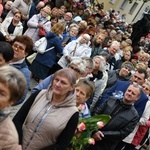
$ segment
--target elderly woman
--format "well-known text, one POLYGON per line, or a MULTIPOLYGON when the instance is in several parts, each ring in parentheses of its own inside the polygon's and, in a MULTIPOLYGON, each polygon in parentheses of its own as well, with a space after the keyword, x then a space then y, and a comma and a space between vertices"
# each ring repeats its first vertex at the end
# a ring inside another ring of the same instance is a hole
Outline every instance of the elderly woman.
POLYGON ((48 17, 51 13, 51 11, 49 7, 47 6, 42 9, 41 10, 39 14, 35 14, 27 23, 28 28, 24 34, 25 35, 26 35, 32 38, 33 42, 37 41, 40 37, 38 33, 40 28, 42 28, 47 32, 49 32, 51 27, 51 24, 48 18, 48 17))
POLYGON ((65 24, 61 22, 60 22, 56 24, 51 28, 51 32, 48 32, 46 35, 47 43, 47 47, 46 49, 53 47, 55 47, 52 50, 48 51, 43 54, 38 53, 35 59, 32 64, 31 63, 30 69, 34 76, 35 75, 39 80, 39 82, 49 76, 50 72, 54 72, 52 70, 54 65, 56 64, 57 60, 57 54, 62 54, 63 48, 62 50, 61 41, 62 40, 61 37, 63 36, 61 36, 65 28, 65 24))
MULTIPOLYGON (((77 79, 81 78, 82 77, 87 75, 87 67, 86 63, 87 65, 86 61, 80 58, 75 58, 77 59, 72 60, 68 67, 73 70, 75 74, 77 79)), ((33 93, 38 90, 46 89, 50 86, 52 82, 53 74, 49 76, 40 83, 34 88, 33 87, 32 93, 33 93)))
POLYGON ((0 108, 0 129, 1 127, 0 134, 1 135, 0 142, 0 149, 10 150, 21 150, 21 146, 19 146, 18 137, 18 135, 15 127, 9 115, 11 111, 11 107, 10 106, 12 105, 19 99, 23 96, 25 89, 26 85, 26 81, 24 75, 19 71, 13 67, 6 65, 1 67, 0 68, 0 89, 1 93, 0 108))
POLYGON ((13 41, 16 36, 22 35, 23 29, 22 22, 21 24, 22 13, 19 11, 13 14, 15 15, 13 17, 9 17, 4 20, 1 25, 1 31, 5 37, 6 41, 11 42, 13 41))
POLYGON ((75 86, 76 96, 76 101, 79 111, 79 118, 89 118, 91 115, 88 107, 86 103, 86 102, 90 97, 93 94, 95 87, 93 83, 94 82, 89 81, 86 79, 80 79, 75 86))
POLYGON ((64 48, 63 55, 58 62, 59 65, 63 68, 67 67, 68 65, 71 61, 72 60, 78 57, 90 57, 91 53, 91 48, 89 46, 90 36, 88 34, 84 34, 76 40, 73 41, 67 44, 64 48))
POLYGON ((14 56, 10 63, 10 65, 11 65, 19 70, 23 73, 26 78, 27 84, 26 88, 26 92, 25 92, 23 97, 18 101, 17 102, 16 104, 20 104, 21 103, 25 100, 30 84, 30 70, 29 70, 27 65, 26 62, 25 57, 29 54, 31 53, 33 46, 33 42, 31 38, 27 36, 23 35, 19 36, 18 36, 14 39, 12 47, 14 51, 14 56))
POLYGON ((88 104, 90 107, 90 111, 93 112, 93 108, 94 109, 99 98, 103 92, 106 86, 108 78, 108 75, 106 71, 106 62, 104 57, 102 56, 96 56, 93 58, 94 64, 94 66, 92 74, 93 76, 89 78, 91 82, 92 81, 93 81, 95 86, 95 90, 93 96, 88 100, 88 104))
POLYGON ((74 134, 78 121, 78 116, 79 114, 76 105, 76 96, 74 90, 74 85, 76 82, 76 77, 73 70, 66 68, 67 69, 62 69, 56 72, 53 77, 51 86, 46 90, 37 91, 32 95, 29 98, 21 108, 16 115, 13 120, 16 126, 19 136, 20 141, 18 142, 23 145, 23 149, 34 150, 45 149, 58 149, 65 150, 69 144, 74 134))
POLYGON ((7 14, 6 18, 9 17, 13 17, 14 15, 17 11, 21 11, 22 15, 22 20, 27 20, 29 16, 29 12, 31 8, 32 0, 15 0, 12 4, 10 12, 7 14))

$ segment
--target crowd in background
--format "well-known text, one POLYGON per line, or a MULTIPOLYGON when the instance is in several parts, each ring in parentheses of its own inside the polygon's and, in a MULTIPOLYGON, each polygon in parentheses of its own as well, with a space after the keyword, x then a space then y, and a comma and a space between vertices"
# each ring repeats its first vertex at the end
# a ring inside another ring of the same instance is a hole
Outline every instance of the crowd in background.
POLYGON ((39 84, 32 90, 32 94, 13 119, 19 135, 19 144, 23 146, 23 150, 49 149, 54 150, 65 149, 68 145, 72 137, 79 118, 87 118, 93 115, 101 113, 106 113, 112 116, 111 127, 109 124, 99 132, 92 133, 93 138, 97 141, 94 147, 89 147, 89 150, 102 148, 100 150, 122 150, 130 150, 140 149, 145 143, 150 135, 148 130, 150 126, 150 31, 150 14, 144 14, 142 19, 137 22, 126 23, 126 14, 122 14, 118 11, 113 9, 105 10, 104 3, 96 3, 91 0, 19 0, 0 0, 0 67, 8 64, 18 69, 24 74, 27 83, 24 94, 17 101, 11 105, 18 105, 25 101, 29 89, 30 91, 30 79, 34 78, 39 84), (35 43, 45 36, 47 42, 46 49, 51 49, 42 54, 37 52, 35 43), (78 113, 77 107, 84 104, 84 109, 78 113), (48 119, 52 120, 52 126, 48 127, 46 123, 50 123, 48 119), (118 123, 114 123, 112 119, 119 119, 118 123), (134 108, 130 107, 124 104, 133 105, 134 103, 134 108), (59 81, 62 87, 57 87, 59 81), (61 113, 65 115, 62 120, 61 113), (108 109, 114 110, 110 113, 108 109), (123 116, 118 114, 124 112, 123 116), (111 102, 112 98, 116 103, 111 102), (59 116, 56 120, 55 115, 59 116), (50 134, 54 131, 56 134, 50 134), (126 125, 127 121, 130 126, 126 125), (42 137, 45 141, 41 141, 42 137), (119 125, 124 123, 124 126, 119 125), (113 137, 116 143, 114 144, 113 137), (32 62, 29 57, 33 59, 32 62), (68 110, 64 109, 66 106, 68 110), (59 112, 56 108, 59 108, 59 112), (128 117, 125 116, 125 112, 128 117))

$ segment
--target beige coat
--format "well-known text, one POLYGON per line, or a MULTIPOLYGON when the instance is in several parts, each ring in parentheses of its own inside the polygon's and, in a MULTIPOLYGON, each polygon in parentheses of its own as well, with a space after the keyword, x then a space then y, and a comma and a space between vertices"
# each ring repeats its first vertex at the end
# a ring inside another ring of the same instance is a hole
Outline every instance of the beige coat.
POLYGON ((0 123, 0 150, 17 150, 19 149, 18 140, 18 135, 15 127, 10 117, 8 116, 6 119, 1 122, 0 123))
POLYGON ((27 116, 23 126, 23 149, 26 150, 38 150, 43 148, 47 146, 55 144, 59 135, 63 131, 72 115, 76 112, 78 111, 76 105, 76 101, 75 94, 69 94, 66 99, 62 102, 56 105, 51 105, 50 102, 52 98, 52 93, 51 91, 47 93, 47 90, 42 90, 37 96, 27 116))

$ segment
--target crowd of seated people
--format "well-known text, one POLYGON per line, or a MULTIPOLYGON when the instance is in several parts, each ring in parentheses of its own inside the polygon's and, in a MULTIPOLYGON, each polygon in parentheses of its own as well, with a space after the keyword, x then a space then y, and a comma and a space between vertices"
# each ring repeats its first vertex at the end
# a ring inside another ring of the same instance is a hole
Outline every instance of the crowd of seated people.
POLYGON ((95 139, 96 145, 87 147, 90 150, 96 150, 102 148, 99 150, 133 150, 141 148, 149 137, 150 117, 149 113, 150 107, 150 37, 150 33, 141 37, 137 44, 133 46, 131 36, 135 23, 126 23, 126 15, 114 10, 104 10, 103 4, 95 4, 86 0, 80 0, 77 2, 73 0, 3 0, 0 5, 0 66, 9 65, 16 68, 24 74, 27 84, 21 97, 11 105, 20 105, 20 109, 17 113, 13 120, 17 129, 19 137, 19 142, 17 146, 21 144, 23 149, 33 149, 38 150, 38 147, 44 150, 48 149, 65 150, 69 144, 80 118, 87 118, 97 114, 105 113, 112 117, 108 125, 102 129, 91 134, 91 137, 95 139), (36 42, 45 36, 47 42, 46 49, 50 49, 42 54, 37 52, 35 45, 36 42), (30 88, 31 78, 35 79, 39 85, 31 89, 31 95, 27 100, 27 94, 30 88), (77 107, 81 104, 84 104, 85 108, 82 113, 78 111, 77 107), (34 55, 33 61, 29 63, 27 57, 34 55), (44 33, 41 37, 40 33, 41 29, 44 33), (46 123, 50 123, 51 127, 48 127, 46 123), (21 108, 20 104, 25 102, 21 108), (60 117, 64 114, 64 118, 60 117), (51 123, 48 119, 52 119, 51 123), (50 116, 57 115, 58 117, 50 116), (144 131, 142 135, 141 131, 144 131))

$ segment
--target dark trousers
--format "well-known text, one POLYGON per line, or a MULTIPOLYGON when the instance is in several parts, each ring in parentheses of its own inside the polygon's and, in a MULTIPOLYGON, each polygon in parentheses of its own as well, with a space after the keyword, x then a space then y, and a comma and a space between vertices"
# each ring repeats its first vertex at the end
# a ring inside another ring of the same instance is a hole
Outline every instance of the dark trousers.
POLYGON ((115 150, 135 150, 135 146, 131 144, 126 143, 122 141, 123 142, 120 142, 117 146, 115 150))

